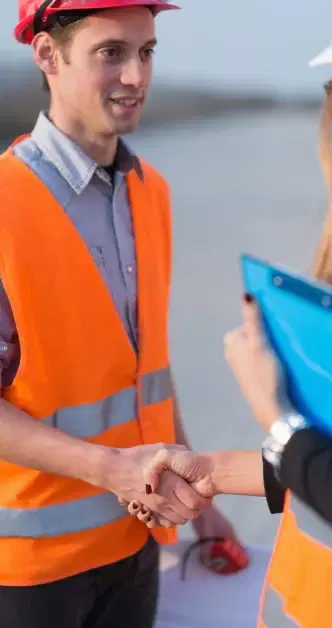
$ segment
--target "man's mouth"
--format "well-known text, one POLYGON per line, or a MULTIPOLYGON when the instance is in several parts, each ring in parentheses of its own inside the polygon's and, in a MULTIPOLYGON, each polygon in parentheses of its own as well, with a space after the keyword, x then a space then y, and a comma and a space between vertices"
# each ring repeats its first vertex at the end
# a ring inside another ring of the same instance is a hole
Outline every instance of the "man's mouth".
POLYGON ((113 103, 122 107, 128 108, 128 109, 137 107, 142 103, 142 99, 140 98, 112 98, 109 100, 113 103))

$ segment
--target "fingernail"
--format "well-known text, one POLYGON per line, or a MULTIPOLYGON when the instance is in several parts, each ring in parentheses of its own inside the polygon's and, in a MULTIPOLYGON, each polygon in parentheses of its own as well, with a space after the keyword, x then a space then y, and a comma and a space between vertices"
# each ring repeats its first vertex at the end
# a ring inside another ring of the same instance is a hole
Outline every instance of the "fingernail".
POLYGON ((146 523, 148 523, 152 521, 152 517, 150 516, 149 516, 146 521, 146 523))
POLYGON ((247 303, 252 303, 254 301, 254 297, 250 294, 249 293, 245 293, 243 296, 244 301, 247 303))
POLYGON ((147 484, 146 487, 146 492, 147 494, 151 494, 152 492, 152 488, 150 484, 147 484))
POLYGON ((147 511, 145 507, 142 507, 141 510, 141 512, 143 515, 148 513, 147 512, 147 511))
POLYGON ((139 504, 137 502, 133 502, 132 504, 132 508, 135 510, 139 509, 139 504))

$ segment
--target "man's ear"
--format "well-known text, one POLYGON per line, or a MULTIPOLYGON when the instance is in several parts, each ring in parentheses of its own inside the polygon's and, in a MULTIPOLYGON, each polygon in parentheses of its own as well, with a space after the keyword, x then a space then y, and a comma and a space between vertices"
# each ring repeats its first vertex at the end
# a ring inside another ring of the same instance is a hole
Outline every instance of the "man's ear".
POLYGON ((38 67, 45 76, 57 74, 58 64, 58 51, 55 42, 49 33, 44 32, 37 34, 32 43, 32 48, 35 62, 38 67))

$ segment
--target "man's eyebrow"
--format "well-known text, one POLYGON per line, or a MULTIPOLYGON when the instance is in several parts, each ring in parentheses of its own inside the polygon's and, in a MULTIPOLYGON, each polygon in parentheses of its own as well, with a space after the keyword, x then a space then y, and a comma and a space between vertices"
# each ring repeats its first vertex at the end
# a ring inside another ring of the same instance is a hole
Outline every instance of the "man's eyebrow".
MULTIPOLYGON (((114 46, 129 46, 131 43, 123 39, 115 38, 109 38, 99 42, 91 47, 90 52, 96 52, 102 48, 106 48, 114 46)), ((157 45, 157 40, 158 39, 154 38, 144 43, 141 47, 143 48, 148 47, 153 47, 157 45)))

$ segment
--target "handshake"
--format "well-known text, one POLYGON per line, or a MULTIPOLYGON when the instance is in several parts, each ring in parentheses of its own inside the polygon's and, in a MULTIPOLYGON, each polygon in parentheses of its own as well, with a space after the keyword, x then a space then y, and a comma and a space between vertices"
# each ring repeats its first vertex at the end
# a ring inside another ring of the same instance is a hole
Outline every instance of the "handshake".
POLYGON ((188 451, 185 446, 157 444, 139 446, 127 449, 109 450, 105 448, 104 469, 102 483, 104 487, 116 494, 121 504, 128 508, 129 513, 136 516, 149 527, 161 526, 170 527, 181 525, 198 518, 202 512, 211 506, 212 499, 216 492, 213 479, 213 462, 211 454, 201 455, 188 451), (113 458, 113 463, 107 464, 108 455, 113 458), (118 460, 114 464, 114 454, 118 460))

